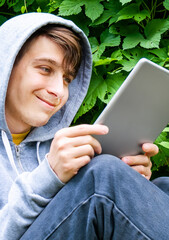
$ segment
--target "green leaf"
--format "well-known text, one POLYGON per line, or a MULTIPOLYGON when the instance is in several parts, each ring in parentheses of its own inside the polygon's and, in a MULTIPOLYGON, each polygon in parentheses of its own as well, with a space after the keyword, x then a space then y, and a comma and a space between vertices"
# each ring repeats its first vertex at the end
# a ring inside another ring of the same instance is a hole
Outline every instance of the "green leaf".
POLYGON ((99 60, 101 56, 105 50, 106 46, 105 48, 104 44, 99 45, 99 44, 96 38, 95 37, 91 37, 90 39, 89 37, 89 43, 90 41, 91 48, 93 55, 93 60, 94 62, 99 60))
POLYGON ((158 144, 162 146, 163 146, 163 147, 168 149, 169 151, 169 142, 162 142, 158 144))
POLYGON ((133 0, 120 0, 120 1, 122 4, 123 5, 132 1, 133 0))
POLYGON ((124 81, 125 77, 122 73, 114 73, 116 74, 111 74, 110 76, 110 73, 106 79, 107 89, 107 98, 103 97, 105 98, 101 100, 107 104, 111 99, 117 91, 121 85, 124 81))
POLYGON ((4 5, 6 0, 0 0, 0 7, 4 5))
POLYGON ((100 39, 102 44, 103 44, 108 47, 108 46, 110 47, 119 46, 120 42, 120 36, 117 36, 111 33, 110 33, 108 29, 107 29, 103 32, 102 33, 100 39))
POLYGON ((54 1, 50 1, 49 5, 48 3, 49 9, 49 13, 56 11, 60 6, 62 1, 64 0, 52 0, 54 1))
POLYGON ((109 0, 109 2, 104 2, 105 9, 107 9, 111 14, 111 18, 109 22, 109 26, 110 25, 115 22, 117 21, 118 15, 117 13, 121 10, 121 6, 122 7, 120 2, 119 1, 109 0))
POLYGON ((21 8, 21 12, 22 14, 25 13, 26 9, 25 6, 22 6, 21 8))
POLYGON ((140 33, 136 32, 136 33, 131 34, 126 37, 123 42, 123 47, 124 51, 126 49, 130 49, 135 47, 142 41, 143 37, 140 33))
POLYGON ((92 52, 93 54, 98 48, 98 46, 99 44, 96 38, 97 37, 90 37, 89 40, 92 52))
POLYGON ((105 22, 110 18, 112 17, 112 11, 110 10, 105 10, 102 15, 98 18, 91 24, 89 25, 92 26, 93 26, 101 24, 105 22))
MULTIPOLYGON (((9 8, 14 6, 20 1, 18 0, 13 0, 15 1, 7 0, 7 3, 9 8)), ((19 4, 22 6, 23 4, 23 2, 19 4)))
POLYGON ((145 48, 158 48, 161 39, 161 35, 168 30, 169 26, 169 21, 166 19, 153 19, 147 24, 144 31, 146 38, 141 41, 140 45, 145 48))
POLYGON ((149 50, 149 52, 154 54, 155 55, 161 60, 165 62, 168 56, 167 54, 167 50, 169 49, 165 48, 161 48, 157 49, 149 50))
POLYGON ((79 0, 73 1, 75 0, 64 0, 61 4, 59 10, 59 15, 63 16, 67 16, 75 14, 75 15, 79 14, 82 10, 81 6, 85 5, 85 12, 86 16, 87 16, 93 21, 99 17, 103 12, 104 9, 102 4, 99 2, 103 0, 90 0, 92 1, 79 0))
POLYGON ((103 13, 104 9, 102 4, 99 4, 101 3, 99 2, 103 0, 89 0, 91 1, 84 1, 85 5, 85 12, 86 16, 90 18, 93 22, 95 20, 103 13))
POLYGON ((39 6, 37 9, 37 12, 40 12, 38 13, 42 12, 41 8, 39 6))
POLYGON ((67 16, 75 14, 75 15, 81 12, 82 8, 81 8, 84 4, 84 0, 75 0, 77 1, 71 0, 64 0, 61 4, 59 10, 59 15, 63 16, 67 16))
POLYGON ((112 58, 118 61, 123 59, 122 52, 120 49, 119 50, 113 51, 112 55, 111 53, 111 58, 112 58))
POLYGON ((94 62, 94 67, 102 65, 107 65, 111 63, 114 59, 112 58, 106 58, 102 59, 98 59, 100 60, 94 62))
POLYGON ((163 141, 163 142, 166 141, 167 141, 167 133, 163 131, 157 138, 154 143, 157 144, 163 141))
POLYGON ((138 13, 135 14, 134 18, 137 22, 141 22, 142 21, 148 17, 149 19, 151 17, 149 12, 147 12, 149 11, 145 9, 141 11, 139 9, 138 13))
POLYGON ((119 16, 117 21, 123 20, 126 19, 130 19, 134 17, 136 13, 137 15, 139 8, 140 7, 136 4, 131 4, 125 7, 121 10, 120 10, 118 14, 119 16))
POLYGON ((104 5, 105 9, 111 10, 112 11, 112 15, 115 15, 113 14, 119 12, 120 8, 121 10, 122 4, 118 1, 110 0, 106 2, 105 0, 104 5))
POLYGON ((169 10, 169 0, 165 0, 163 3, 164 7, 168 10, 169 10))
POLYGON ((123 70, 129 72, 133 69, 137 62, 143 57, 148 58, 149 60, 150 56, 149 53, 146 51, 140 48, 134 48, 136 49, 126 50, 122 52, 126 59, 120 60, 119 63, 123 65, 123 70))
POLYGON ((94 62, 99 60, 104 51, 105 51, 106 47, 104 44, 100 44, 97 48, 97 49, 93 55, 93 60, 94 62))
POLYGON ((162 131, 165 132, 169 132, 169 127, 167 127, 162 131))
POLYGON ((87 37, 89 34, 89 29, 88 27, 91 21, 87 18, 86 17, 84 13, 82 12, 77 15, 72 15, 67 17, 63 17, 73 21, 79 28, 83 30, 87 37))
POLYGON ((96 75, 93 71, 92 77, 89 88, 88 92, 84 100, 84 101, 79 110, 78 113, 77 113, 74 121, 76 122, 77 119, 81 116, 89 111, 95 105, 97 98, 102 99, 104 99, 105 93, 106 95, 107 87, 107 86, 104 79, 99 75, 100 76, 96 75))
POLYGON ((160 147, 159 145, 159 153, 150 159, 152 159, 153 166, 152 171, 156 171, 160 168, 159 167, 166 165, 167 160, 164 150, 163 152, 163 148, 162 146, 160 147))
POLYGON ((102 33, 100 37, 101 44, 99 46, 99 44, 96 38, 95 37, 89 38, 90 43, 91 45, 93 56, 93 61, 96 62, 100 59, 101 56, 104 52, 107 46, 108 47, 112 47, 119 46, 120 42, 120 36, 117 36, 109 32, 109 30, 108 29, 103 32, 102 33))
POLYGON ((112 24, 109 28, 109 32, 116 35, 120 35, 119 32, 118 32, 115 24, 112 24))
POLYGON ((144 9, 145 10, 140 10, 138 4, 129 4, 131 5, 124 7, 121 11, 120 10, 118 14, 119 16, 117 21, 123 20, 126 19, 132 19, 132 18, 136 20, 138 22, 142 21, 143 20, 147 17, 151 18, 150 17, 150 15, 148 11, 144 9))
POLYGON ((105 22, 109 19, 111 18, 111 22, 113 21, 114 23, 117 19, 117 14, 121 8, 121 4, 117 1, 111 0, 107 3, 108 2, 104 3, 105 9, 103 12, 103 14, 92 23, 91 26, 97 25, 101 24, 105 22))
POLYGON ((0 16, 0 25, 2 25, 7 19, 7 18, 1 15, 0 16))
POLYGON ((135 47, 140 43, 142 39, 144 39, 140 32, 139 33, 139 29, 137 25, 131 24, 133 25, 128 26, 126 33, 124 29, 123 35, 126 35, 126 37, 123 41, 123 47, 124 51, 126 49, 130 49, 135 47))

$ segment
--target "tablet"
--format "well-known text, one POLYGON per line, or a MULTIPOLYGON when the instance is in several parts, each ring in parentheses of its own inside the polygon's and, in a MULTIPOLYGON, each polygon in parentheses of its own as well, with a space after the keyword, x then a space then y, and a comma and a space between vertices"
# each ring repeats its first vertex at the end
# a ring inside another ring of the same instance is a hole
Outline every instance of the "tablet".
POLYGON ((112 154, 118 157, 121 157, 129 155, 135 155, 141 153, 142 151, 141 147, 143 143, 154 142, 155 140, 169 122, 169 71, 166 69, 142 57, 139 61, 118 90, 103 111, 94 124, 106 124, 109 128, 109 134, 102 136, 95 136, 100 142, 102 146, 102 153, 112 154))

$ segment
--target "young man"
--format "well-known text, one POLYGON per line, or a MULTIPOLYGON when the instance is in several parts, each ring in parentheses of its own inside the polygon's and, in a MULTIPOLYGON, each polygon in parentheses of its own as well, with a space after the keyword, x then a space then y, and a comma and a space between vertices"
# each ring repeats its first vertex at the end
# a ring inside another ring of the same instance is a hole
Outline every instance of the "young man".
MULTIPOLYGON (((125 157, 121 160, 115 157, 107 155, 101 155, 94 157, 95 153, 101 154, 101 145, 93 136, 97 134, 105 134, 109 131, 106 126, 90 125, 81 125, 73 127, 68 127, 73 119, 86 94, 90 80, 92 64, 90 47, 87 39, 81 30, 70 21, 62 19, 50 14, 40 13, 31 13, 16 17, 6 22, 0 29, 1 78, 0 87, 1 100, 0 105, 1 118, 0 123, 1 134, 0 143, 0 210, 0 239, 4 240, 27 239, 108 239, 167 239, 168 234, 169 204, 168 195, 148 180, 151 175, 151 166, 150 157, 159 152, 155 145, 146 143, 142 146, 146 155, 131 156, 125 157)), ((156 180, 156 185, 160 183, 164 187, 169 178, 156 180)))

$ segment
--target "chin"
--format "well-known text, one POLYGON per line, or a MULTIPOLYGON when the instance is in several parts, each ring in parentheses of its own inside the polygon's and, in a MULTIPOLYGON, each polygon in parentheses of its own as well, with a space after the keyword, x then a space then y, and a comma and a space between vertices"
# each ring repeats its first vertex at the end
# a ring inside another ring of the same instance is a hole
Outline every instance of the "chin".
POLYGON ((40 118, 36 121, 34 121, 32 126, 35 127, 39 127, 43 126, 47 124, 50 118, 44 119, 40 118), (40 120, 39 121, 39 119, 40 119, 40 120))

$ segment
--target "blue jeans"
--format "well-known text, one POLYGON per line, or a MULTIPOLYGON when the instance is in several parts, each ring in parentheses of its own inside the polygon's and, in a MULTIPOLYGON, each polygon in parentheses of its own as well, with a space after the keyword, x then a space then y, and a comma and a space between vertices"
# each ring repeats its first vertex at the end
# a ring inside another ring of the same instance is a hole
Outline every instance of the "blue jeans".
POLYGON ((29 228, 20 240, 28 240, 32 239, 41 240, 93 240, 100 239, 107 240, 111 239, 116 240, 146 240, 150 239, 157 240, 169 240, 169 178, 159 178, 152 182, 148 181, 138 173, 117 158, 109 155, 101 155, 96 157, 86 166, 81 169, 78 174, 67 183, 58 193, 29 228))

